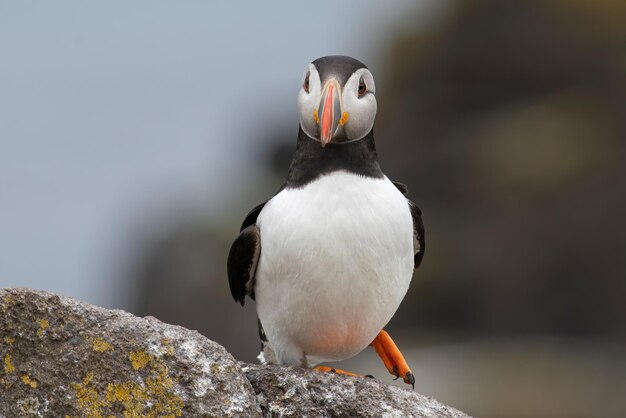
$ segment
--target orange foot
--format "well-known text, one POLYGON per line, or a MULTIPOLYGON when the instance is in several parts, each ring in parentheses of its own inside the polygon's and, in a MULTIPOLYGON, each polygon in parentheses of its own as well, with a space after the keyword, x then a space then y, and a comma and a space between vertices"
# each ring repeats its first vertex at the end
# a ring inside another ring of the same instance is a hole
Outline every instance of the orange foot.
POLYGON ((380 332, 370 345, 374 348, 378 355, 382 360, 388 371, 397 378, 402 377, 405 383, 410 384, 414 387, 415 379, 403 356, 387 332, 382 329, 380 332))
POLYGON ((317 366, 313 368, 313 370, 321 372, 331 372, 333 373, 342 374, 355 377, 374 377, 370 375, 366 375, 364 376, 362 375, 349 372, 339 369, 333 368, 326 366, 317 366))

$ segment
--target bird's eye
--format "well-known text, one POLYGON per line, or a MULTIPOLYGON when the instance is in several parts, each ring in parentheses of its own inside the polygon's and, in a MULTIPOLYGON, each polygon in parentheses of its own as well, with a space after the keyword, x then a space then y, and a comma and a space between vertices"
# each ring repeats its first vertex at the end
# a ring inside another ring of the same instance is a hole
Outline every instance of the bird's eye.
POLYGON ((358 90, 358 96, 359 98, 364 96, 367 92, 367 88, 364 79, 361 77, 359 81, 358 90))
POLYGON ((304 79, 303 87, 306 93, 309 93, 309 87, 310 71, 306 73, 305 80, 304 79))

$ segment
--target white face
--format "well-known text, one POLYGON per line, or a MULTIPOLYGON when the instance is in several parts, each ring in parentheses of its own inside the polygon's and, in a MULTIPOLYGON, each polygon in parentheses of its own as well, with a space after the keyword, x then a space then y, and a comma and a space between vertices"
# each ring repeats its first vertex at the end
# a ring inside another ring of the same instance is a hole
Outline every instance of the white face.
POLYGON ((339 92, 334 101, 339 104, 340 110, 335 110, 338 117, 333 118, 331 142, 342 143, 355 141, 363 138, 369 133, 373 126, 377 108, 377 104, 375 96, 375 85, 373 77, 369 70, 365 68, 358 69, 350 76, 344 86, 340 86, 335 79, 326 80, 323 86, 315 65, 309 64, 303 76, 303 82, 298 97, 298 105, 301 126, 305 133, 316 140, 320 140, 322 117, 320 110, 322 106, 321 100, 326 98, 326 94, 329 85, 333 84, 338 87, 339 92))
POLYGON ((298 96, 298 105, 300 120, 300 124, 305 133, 310 137, 319 139, 319 127, 314 118, 314 111, 317 111, 321 97, 322 88, 319 74, 316 68, 313 64, 309 64, 303 75, 301 87, 298 96), (308 92, 307 89, 307 75, 308 77, 308 92))

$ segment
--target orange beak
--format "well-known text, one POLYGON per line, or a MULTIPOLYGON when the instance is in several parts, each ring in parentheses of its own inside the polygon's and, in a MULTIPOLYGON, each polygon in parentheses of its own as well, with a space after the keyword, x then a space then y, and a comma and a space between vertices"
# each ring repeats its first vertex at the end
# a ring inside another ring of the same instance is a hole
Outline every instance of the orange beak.
POLYGON ((320 140, 322 147, 330 143, 337 130, 339 124, 342 119, 341 103, 340 99, 341 95, 341 91, 337 80, 331 79, 326 83, 322 92, 320 103, 317 114, 319 116, 320 136, 320 140))

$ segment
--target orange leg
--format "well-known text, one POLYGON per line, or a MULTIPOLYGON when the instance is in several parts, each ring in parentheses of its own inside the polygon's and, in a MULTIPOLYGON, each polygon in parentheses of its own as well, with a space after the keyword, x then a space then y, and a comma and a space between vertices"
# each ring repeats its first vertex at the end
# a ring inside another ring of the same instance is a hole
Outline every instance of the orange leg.
POLYGON ((313 370, 321 372, 331 372, 339 374, 342 374, 355 377, 371 377, 369 376, 365 376, 349 372, 339 369, 332 368, 327 366, 316 366, 313 370))
POLYGON ((370 345, 373 347, 383 362, 388 371, 397 378, 402 377, 405 383, 410 384, 414 387, 415 379, 403 356, 398 348, 387 332, 382 329, 380 332, 370 345))

